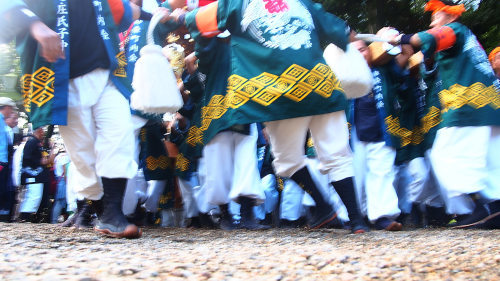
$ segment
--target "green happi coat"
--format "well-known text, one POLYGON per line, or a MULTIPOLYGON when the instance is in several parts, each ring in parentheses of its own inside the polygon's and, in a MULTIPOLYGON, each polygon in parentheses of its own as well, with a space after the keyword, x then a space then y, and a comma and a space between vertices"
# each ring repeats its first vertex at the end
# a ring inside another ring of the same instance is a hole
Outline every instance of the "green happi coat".
POLYGON ((440 100, 441 106, 442 127, 463 126, 500 126, 500 82, 496 77, 485 53, 472 32, 462 24, 454 22, 441 27, 418 33, 422 46, 422 51, 427 58, 435 55, 439 80, 441 80, 442 85, 438 95, 440 100), (445 41, 443 38, 453 38, 445 41))
MULTIPOLYGON (((67 125, 67 112, 70 54, 69 35, 69 16, 67 6, 67 0, 25 0, 27 7, 31 10, 48 26, 60 34, 65 49, 66 59, 60 59, 54 63, 47 62, 40 55, 40 48, 28 31, 16 38, 18 52, 21 54, 21 66, 22 72, 21 85, 25 109, 29 116, 34 128, 50 124, 57 125, 67 125)), ((110 79, 123 95, 128 98, 132 92, 130 81, 127 76, 125 68, 127 63, 124 52, 119 50, 119 42, 118 33, 129 27, 132 22, 132 11, 127 1, 117 0, 93 0, 94 7, 98 28, 106 48, 110 62, 110 79)))
POLYGON ((195 39, 201 36, 212 36, 218 30, 222 31, 227 29, 231 33, 230 54, 231 62, 230 75, 227 80, 226 87, 210 94, 211 98, 202 109, 202 126, 199 130, 197 138, 205 144, 218 132, 238 124, 245 124, 321 114, 344 110, 347 103, 340 83, 323 59, 323 50, 319 42, 335 44, 345 49, 347 43, 349 30, 345 23, 336 17, 324 11, 320 5, 307 0, 271 1, 268 6, 263 0, 221 0, 217 2, 193 11, 186 15, 186 25, 195 39), (210 11, 213 11, 213 25, 205 24, 204 20, 210 20, 210 11), (214 30, 207 30, 207 26, 214 26, 214 30))

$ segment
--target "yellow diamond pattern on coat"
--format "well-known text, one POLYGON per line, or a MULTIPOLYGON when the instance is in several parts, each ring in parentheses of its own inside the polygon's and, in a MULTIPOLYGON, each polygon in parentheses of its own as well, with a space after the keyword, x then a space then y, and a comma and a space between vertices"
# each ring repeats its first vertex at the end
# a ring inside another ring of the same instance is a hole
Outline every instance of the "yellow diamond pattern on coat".
POLYGON ((265 85, 257 81, 251 80, 247 80, 247 81, 235 90, 235 92, 242 95, 246 97, 252 97, 265 87, 265 85))
POLYGON ((30 74, 26 74, 21 77, 21 85, 23 97, 24 107, 26 111, 27 112, 31 112, 31 97, 32 97, 31 93, 31 88, 32 78, 31 80, 32 75, 30 74))
POLYGON ((228 79, 228 84, 227 86, 228 88, 233 90, 237 88, 243 84, 243 83, 247 81, 247 79, 243 77, 239 76, 235 74, 232 74, 228 79))
POLYGON ((126 77, 127 75, 126 70, 127 62, 126 57, 124 51, 121 51, 115 56, 117 60, 118 66, 114 71, 113 74, 114 75, 118 77, 126 77))
POLYGON ((203 131, 199 128, 195 126, 192 126, 189 130, 188 135, 186 141, 188 144, 194 147, 197 144, 203 144, 203 131))
POLYGON ((312 90, 301 83, 298 83, 297 85, 293 87, 290 91, 283 95, 286 97, 297 102, 299 102, 312 92, 312 90))
POLYGON ((260 83, 265 86, 266 86, 274 82, 278 77, 277 75, 269 74, 271 73, 264 72, 258 76, 251 79, 251 80, 256 81, 260 83))
POLYGON ((295 81, 289 79, 283 78, 278 78, 272 85, 268 86, 268 89, 278 93, 281 94, 288 92, 294 85, 295 83, 295 81))
POLYGON ((253 98, 251 99, 254 101, 264 106, 267 106, 274 102, 274 101, 280 97, 280 95, 279 93, 268 88, 266 88, 253 98))
POLYGON ((49 101, 54 97, 54 72, 50 69, 46 67, 42 67, 31 74, 26 74, 22 76, 21 81, 23 95, 25 108, 27 112, 31 112, 31 105, 32 103, 39 107, 41 107, 49 101))
POLYGON ((164 170, 168 168, 169 164, 168 158, 166 155, 162 155, 157 158, 156 158, 152 156, 148 156, 146 159, 146 165, 147 169, 153 171, 157 169, 161 169, 164 170))
POLYGON ((301 81, 301 83, 302 83, 309 87, 313 89, 320 85, 326 77, 327 76, 323 76, 321 73, 314 71, 312 71, 306 75, 301 81))
POLYGON ((390 115, 385 118, 385 124, 386 124, 388 133, 401 139, 401 147, 411 144, 412 145, 417 145, 421 143, 424 139, 424 135, 430 131, 433 127, 437 126, 441 121, 440 116, 440 110, 436 107, 432 106, 429 111, 421 120, 421 126, 417 126, 412 130, 407 129, 400 126, 399 118, 390 115))
POLYGON ((237 93, 233 91, 228 91, 226 98, 226 106, 235 109, 245 104, 249 99, 248 97, 241 94, 237 93))
POLYGON ((250 100, 263 106, 269 106, 279 98, 283 96, 295 102, 300 102, 306 97, 314 91, 321 96, 327 98, 331 96, 333 90, 343 91, 338 80, 328 66, 320 63, 310 70, 298 65, 294 64, 289 67, 280 76, 264 72, 250 79, 234 74, 227 79, 227 90, 225 95, 214 95, 206 106, 202 107, 201 128, 194 128, 195 131, 188 135, 187 143, 197 144, 203 136, 203 132, 208 129, 212 120, 218 119, 227 113, 227 109, 236 109, 246 104, 250 100))
POLYGON ((466 105, 476 109, 486 107, 484 106, 489 106, 496 110, 500 108, 500 91, 493 85, 486 87, 482 82, 477 82, 468 87, 457 84, 453 85, 448 89, 442 90, 439 95, 442 106, 442 112, 444 113, 450 110, 458 109, 466 105))
POLYGON ((189 167, 189 161, 187 158, 186 159, 182 153, 179 153, 176 158, 176 162, 175 160, 176 165, 176 169, 182 171, 180 172, 185 172, 189 167))
POLYGON ((307 69, 296 64, 292 64, 282 75, 282 77, 296 81, 300 80, 308 71, 307 69))

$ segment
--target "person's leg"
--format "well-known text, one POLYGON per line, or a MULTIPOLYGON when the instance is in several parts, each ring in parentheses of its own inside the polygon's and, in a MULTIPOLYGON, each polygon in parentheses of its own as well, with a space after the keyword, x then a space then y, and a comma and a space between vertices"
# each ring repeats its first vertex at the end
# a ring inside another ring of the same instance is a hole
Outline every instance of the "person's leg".
POLYGON ((203 149, 204 168, 204 180, 202 188, 205 193, 205 199, 209 204, 219 206, 221 213, 220 229, 228 230, 232 230, 236 228, 229 210, 229 205, 230 199, 229 195, 231 190, 234 170, 233 164, 234 158, 234 143, 233 132, 219 132, 203 149))
POLYGON ((250 124, 250 134, 246 135, 238 133, 233 133, 234 149, 234 153, 232 183, 231 190, 229 196, 233 201, 238 202, 241 206, 240 210, 241 220, 240 226, 247 229, 266 229, 270 227, 264 226, 256 222, 253 212, 253 207, 262 204, 265 198, 264 188, 261 182, 260 175, 258 168, 257 149, 257 142, 258 134, 256 124, 250 124))
POLYGON ((476 223, 488 216, 488 212, 484 205, 483 198, 479 201, 476 200, 478 196, 482 197, 481 191, 487 190, 487 180, 488 176, 487 165, 487 161, 488 147, 491 134, 491 127, 485 126, 480 127, 448 127, 439 129, 436 135, 431 154, 431 161, 436 177, 446 196, 446 200, 449 210, 460 216, 458 217, 456 227, 467 227, 476 223), (472 198, 475 202, 471 207, 467 206, 472 198))
POLYGON ((332 184, 348 211, 353 233, 362 233, 369 230, 364 223, 357 202, 355 192, 353 179, 354 173, 352 161, 352 153, 349 144, 349 133, 344 110, 327 114, 313 116, 310 126, 309 126, 314 145, 321 163, 320 168, 321 172, 328 175, 332 184))
POLYGON ((269 122, 264 123, 270 140, 272 153, 275 158, 273 164, 277 175, 284 177, 290 178, 308 193, 309 193, 315 202, 317 211, 310 224, 311 229, 318 228, 333 220, 337 215, 331 206, 325 199, 321 191, 314 182, 306 166, 306 159, 304 146, 308 129, 313 117, 309 116, 269 122))
MULTIPOLYGON (((127 182, 127 186, 125 192, 122 209, 123 209, 124 214, 128 216, 131 215, 135 212, 139 199, 138 193, 140 192, 139 187, 137 184, 137 173, 134 177, 127 182)), ((147 119, 134 115, 133 114, 131 118, 133 127, 134 137, 134 161, 139 164, 140 143, 139 138, 139 134, 143 126, 147 123, 147 119)))
POLYGON ((126 186, 127 180, 133 178, 137 172, 137 164, 134 160, 134 144, 135 142, 129 104, 125 98, 109 80, 97 102, 92 108, 92 117, 95 121, 96 135, 94 146, 96 160, 95 165, 97 175, 102 178, 103 189, 102 206, 102 213, 98 214, 98 223, 95 228, 98 232, 114 237, 137 238, 141 236, 142 231, 133 224, 128 223, 122 211, 123 198, 126 186))
POLYGON ((391 231, 401 231, 402 225, 394 220, 400 213, 398 206, 398 198, 393 184, 395 179, 394 161, 396 156, 396 151, 392 148, 385 145, 385 142, 367 143, 367 172, 365 182, 365 187, 367 198, 368 219, 379 229, 383 229, 391 231))

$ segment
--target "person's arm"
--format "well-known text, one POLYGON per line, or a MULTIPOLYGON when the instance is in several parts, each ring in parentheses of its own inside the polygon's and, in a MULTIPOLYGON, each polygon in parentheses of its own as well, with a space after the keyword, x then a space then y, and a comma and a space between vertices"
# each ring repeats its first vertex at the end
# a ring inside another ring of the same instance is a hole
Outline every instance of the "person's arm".
POLYGON ((16 4, 12 4, 8 10, 2 9, 1 12, 1 24, 2 29, 0 33, 0 42, 5 43, 9 42, 18 34, 29 31, 32 36, 40 45, 40 55, 49 62, 54 62, 60 58, 64 58, 64 53, 61 40, 58 34, 42 22, 40 18, 36 15, 21 1, 12 1, 16 4))
POLYGON ((433 56, 436 53, 450 48, 454 46, 456 42, 457 38, 457 34, 453 28, 454 24, 445 25, 440 27, 434 28, 414 34, 403 34, 397 37, 389 42, 395 45, 404 44, 411 45, 414 49, 418 50, 420 49, 426 58, 433 56))

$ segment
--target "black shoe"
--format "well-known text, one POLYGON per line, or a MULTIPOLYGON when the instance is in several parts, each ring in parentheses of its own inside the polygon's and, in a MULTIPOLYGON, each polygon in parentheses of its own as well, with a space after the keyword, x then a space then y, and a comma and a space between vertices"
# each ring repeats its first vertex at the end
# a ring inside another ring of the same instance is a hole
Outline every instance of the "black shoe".
POLYGON ((356 199, 354 187, 353 178, 349 177, 339 181, 332 183, 333 187, 340 197, 347 209, 351 228, 351 232, 355 234, 359 234, 364 233, 369 231, 369 227, 365 223, 363 218, 361 215, 356 199))
POLYGON ((261 224, 255 219, 253 212, 253 208, 255 205, 255 200, 251 198, 247 197, 239 197, 238 200, 241 206, 240 211, 241 219, 240 224, 240 228, 241 228, 249 230, 265 230, 270 228, 270 226, 261 224))
POLYGON ((309 228, 314 229, 318 229, 326 225, 331 222, 337 217, 337 213, 335 211, 331 206, 327 205, 328 206, 324 206, 321 210, 317 208, 316 207, 315 214, 311 219, 309 223, 309 228))
POLYGON ((385 217, 381 217, 375 221, 375 227, 380 230, 393 231, 401 231, 402 229, 402 224, 394 220, 389 219, 385 217))
POLYGON ((447 225, 451 218, 450 217, 446 212, 444 207, 436 207, 426 206, 426 213, 425 213, 427 221, 426 222, 426 227, 443 227, 447 225))
POLYGON ((32 213, 27 213, 22 212, 19 216, 19 222, 26 222, 35 223, 36 219, 36 214, 32 213))
POLYGON ((311 218, 309 226, 312 229, 317 229, 330 222, 335 219, 337 215, 335 211, 329 203, 324 199, 323 195, 314 182, 309 172, 307 167, 303 167, 303 168, 294 173, 290 178, 294 181, 305 191, 312 197, 316 204, 314 216, 311 218))
POLYGON ((488 204, 489 210, 490 211, 488 216, 481 220, 477 225, 471 228, 490 229, 500 229, 500 199, 495 201, 488 204))
POLYGON ((77 209, 74 215, 70 216, 67 220, 60 225, 60 226, 65 227, 75 227, 79 229, 91 228, 92 226, 92 218, 91 209, 87 201, 88 200, 77 200, 77 209))
POLYGON ((224 205, 219 205, 219 206, 221 213, 219 224, 219 228, 226 231, 231 231, 239 228, 238 227, 238 226, 234 221, 231 214, 229 212, 228 208, 228 204, 222 204, 224 205))
POLYGON ((489 216, 487 209, 481 204, 476 204, 475 208, 471 214, 457 216, 454 223, 450 224, 451 227, 455 229, 463 229, 474 228, 478 226, 483 223, 485 219, 489 216))
POLYGON ((113 179, 107 178, 102 178, 104 194, 102 200, 102 213, 98 215, 98 221, 94 229, 98 232, 107 236, 118 238, 130 238, 128 239, 139 238, 142 234, 142 230, 135 225, 128 222, 122 211, 122 205, 123 197, 127 181, 127 179, 118 178, 113 179))
POLYGON ((188 219, 188 223, 186 224, 186 228, 193 228, 197 229, 202 228, 199 215, 188 219))

